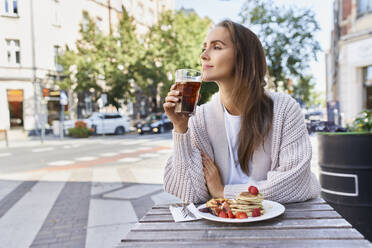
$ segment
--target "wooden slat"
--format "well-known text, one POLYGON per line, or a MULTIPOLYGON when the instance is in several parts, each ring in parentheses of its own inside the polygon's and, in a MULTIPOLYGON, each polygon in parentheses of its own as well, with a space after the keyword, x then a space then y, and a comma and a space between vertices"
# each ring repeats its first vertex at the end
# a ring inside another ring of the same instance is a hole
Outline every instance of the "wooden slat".
POLYGON ((148 240, 149 241, 175 241, 210 240, 287 240, 310 239, 363 239, 363 237, 357 230, 350 228, 319 228, 315 229, 273 229, 269 231, 267 230, 234 230, 230 229, 220 230, 177 230, 170 231, 160 230, 145 231, 141 230, 132 231, 126 236, 125 240, 140 241, 148 240))
MULTIPOLYGON (((283 219, 326 219, 343 218, 335 211, 288 211, 283 214, 283 219)), ((139 221, 140 223, 147 222, 174 222, 172 215, 169 213, 170 214, 154 215, 146 215, 139 221)))
MULTIPOLYGON (((311 199, 307 201, 301 203, 312 204, 327 204, 327 203, 324 199, 320 198, 314 198, 316 199, 311 199)), ((296 203, 290 203, 284 205, 300 204, 298 202, 296 203)))
POLYGON ((165 214, 171 214, 169 208, 165 209, 153 209, 155 208, 151 209, 145 214, 148 215, 152 215, 156 214, 154 215, 165 214))
POLYGON ((157 231, 167 231, 182 230, 186 231, 191 230, 198 230, 202 231, 207 230, 214 230, 218 229, 223 230, 255 230, 260 229, 264 230, 273 229, 282 229, 305 228, 349 228, 352 226, 346 220, 342 219, 292 219, 288 220, 282 219, 278 219, 276 220, 270 220, 253 223, 226 223, 214 222, 206 220, 201 220, 189 222, 185 222, 147 223, 137 223, 132 229, 132 231, 148 231, 152 230, 157 231))
POLYGON ((332 210, 334 209, 329 205, 327 204, 312 204, 300 203, 298 204, 294 204, 286 205, 286 211, 309 211, 307 210, 315 211, 332 210))
POLYGON ((330 210, 327 210, 323 211, 288 211, 284 212, 283 217, 283 219, 328 219, 337 218, 341 218, 343 217, 336 212, 337 211, 330 210))
POLYGON ((148 247, 155 248, 200 248, 217 248, 232 248, 260 247, 273 248, 318 248, 357 248, 355 247, 362 248, 371 247, 370 243, 365 240, 273 240, 251 240, 248 242, 244 240, 243 241, 237 240, 227 240, 223 241, 219 240, 217 241, 210 240, 206 241, 195 241, 165 242, 161 242, 149 241, 152 243, 146 242, 131 242, 129 241, 121 243, 116 247, 125 247, 148 248, 148 247))

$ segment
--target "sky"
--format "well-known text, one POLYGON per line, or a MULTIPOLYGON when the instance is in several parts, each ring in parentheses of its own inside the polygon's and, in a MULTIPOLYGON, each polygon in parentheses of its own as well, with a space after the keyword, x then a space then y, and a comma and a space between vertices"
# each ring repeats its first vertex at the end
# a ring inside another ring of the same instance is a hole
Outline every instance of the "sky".
MULTIPOLYGON (((315 16, 320 26, 321 30, 316 34, 316 38, 321 45, 322 51, 318 55, 318 61, 311 61, 310 65, 311 67, 311 71, 317 84, 317 90, 325 92, 325 56, 324 52, 328 50, 330 46, 330 41, 332 25, 332 0, 274 0, 275 4, 282 6, 294 5, 294 6, 310 8, 315 12, 316 16, 315 16)), ((185 8, 192 8, 202 17, 207 16, 217 23, 222 20, 228 18, 234 21, 238 22, 240 21, 239 14, 241 7, 248 0, 232 0, 228 1, 224 0, 175 0, 176 9, 185 8)))

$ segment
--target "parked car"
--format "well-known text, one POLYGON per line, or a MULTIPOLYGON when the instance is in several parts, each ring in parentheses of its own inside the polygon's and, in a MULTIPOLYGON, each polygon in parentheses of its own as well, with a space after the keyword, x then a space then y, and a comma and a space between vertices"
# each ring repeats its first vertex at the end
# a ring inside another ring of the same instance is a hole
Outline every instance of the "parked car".
POLYGON ((92 128, 94 133, 97 134, 114 134, 121 135, 130 130, 130 122, 129 118, 122 114, 118 113, 104 113, 94 112, 89 118, 82 120, 87 123, 87 128, 92 128))
POLYGON ((310 134, 317 132, 347 132, 348 130, 348 129, 339 125, 338 125, 331 121, 320 121, 312 120, 306 123, 306 124, 309 135, 310 134))
POLYGON ((137 132, 138 134, 151 133, 162 133, 169 130, 173 129, 173 125, 171 121, 170 121, 165 113, 158 113, 154 114, 151 114, 144 120, 136 124, 137 132))

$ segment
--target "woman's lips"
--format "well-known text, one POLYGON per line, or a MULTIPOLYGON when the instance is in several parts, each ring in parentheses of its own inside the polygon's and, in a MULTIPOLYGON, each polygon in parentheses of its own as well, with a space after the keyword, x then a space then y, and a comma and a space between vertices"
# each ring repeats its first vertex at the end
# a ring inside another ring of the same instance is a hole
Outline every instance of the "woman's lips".
POLYGON ((214 66, 207 65, 203 65, 202 68, 203 70, 210 69, 214 66))

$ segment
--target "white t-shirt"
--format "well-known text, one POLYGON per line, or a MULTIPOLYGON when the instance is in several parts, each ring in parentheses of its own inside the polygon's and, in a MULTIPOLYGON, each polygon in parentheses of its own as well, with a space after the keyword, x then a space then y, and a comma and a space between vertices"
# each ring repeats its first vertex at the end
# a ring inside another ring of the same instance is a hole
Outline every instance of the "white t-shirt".
MULTIPOLYGON (((240 165, 238 158, 239 134, 240 128, 241 122, 240 124, 241 119, 240 116, 231 115, 224 106, 224 117, 228 143, 229 153, 229 160, 230 168, 229 179, 228 184, 246 184, 250 183, 254 184, 253 180, 250 179, 249 176, 242 171, 240 165)), ((252 167, 252 161, 249 165, 249 171, 252 167)))

